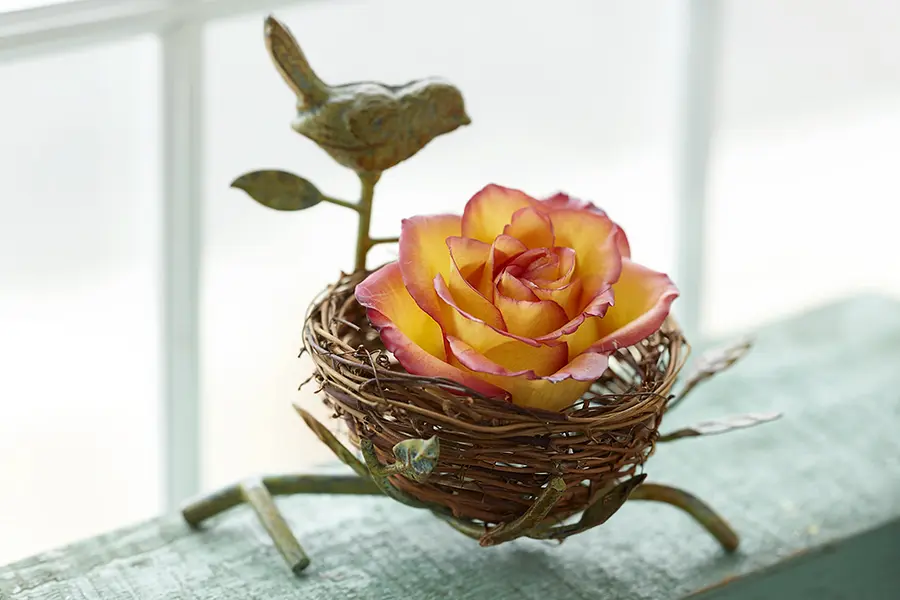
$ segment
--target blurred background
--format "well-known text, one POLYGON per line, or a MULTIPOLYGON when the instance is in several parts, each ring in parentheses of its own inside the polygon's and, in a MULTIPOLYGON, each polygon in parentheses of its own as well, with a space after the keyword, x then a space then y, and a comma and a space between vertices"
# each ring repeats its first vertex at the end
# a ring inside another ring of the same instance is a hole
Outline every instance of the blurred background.
MULTIPOLYGON (((288 127, 295 102, 265 53, 261 23, 270 10, 291 27, 318 72, 329 82, 374 79, 397 83, 425 75, 444 75, 463 89, 474 125, 441 138, 384 177, 375 200, 374 235, 397 235, 400 218, 417 213, 458 212, 473 193, 491 181, 540 195, 562 190, 597 202, 628 231, 636 260, 674 276, 685 294, 676 303, 693 339, 724 336, 857 293, 900 295, 900 237, 895 232, 900 183, 900 4, 894 0, 542 1, 266 0, 0 0, 0 459, 0 563, 168 511, 187 493, 206 490, 255 473, 302 469, 329 458, 289 407, 297 400, 316 407, 311 388, 296 389, 311 371, 307 360, 297 359, 303 315, 311 298, 352 264, 353 213, 327 204, 296 214, 264 209, 228 184, 244 171, 280 167, 310 178, 329 195, 353 200, 358 193, 356 177, 288 127)), ((372 264, 392 256, 394 246, 373 251, 372 264)))

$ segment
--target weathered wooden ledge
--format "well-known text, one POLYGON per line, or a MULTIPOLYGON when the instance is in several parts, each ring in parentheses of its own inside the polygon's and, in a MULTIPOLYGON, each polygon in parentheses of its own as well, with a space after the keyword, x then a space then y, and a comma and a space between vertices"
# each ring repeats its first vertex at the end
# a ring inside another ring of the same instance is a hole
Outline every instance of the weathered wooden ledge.
POLYGON ((726 516, 743 537, 739 553, 728 556, 684 514, 665 506, 631 502, 601 528, 558 545, 525 540, 484 549, 428 514, 379 498, 298 497, 278 500, 292 527, 313 559, 301 577, 292 576, 247 507, 235 509, 198 533, 190 530, 177 514, 118 531, 0 568, 0 598, 5 600, 155 598, 265 599, 298 598, 436 598, 510 600, 585 598, 611 599, 722 598, 897 598, 900 588, 900 323, 900 302, 874 296, 847 300, 761 329, 752 353, 728 373, 707 384, 667 419, 664 429, 741 411, 785 411, 783 420, 751 430, 662 446, 646 467, 654 481, 676 484, 702 496, 726 516))

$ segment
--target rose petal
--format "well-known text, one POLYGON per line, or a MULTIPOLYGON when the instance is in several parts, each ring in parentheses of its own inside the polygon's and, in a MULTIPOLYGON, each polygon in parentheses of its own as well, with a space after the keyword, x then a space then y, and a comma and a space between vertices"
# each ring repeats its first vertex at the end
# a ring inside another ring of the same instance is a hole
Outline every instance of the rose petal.
POLYGON ((536 301, 540 299, 530 287, 517 278, 512 275, 505 269, 498 278, 496 292, 494 297, 501 294, 515 300, 530 301, 536 301))
MULTIPOLYGON (((455 337, 463 340, 481 354, 488 354, 503 345, 504 349, 498 358, 511 360, 516 364, 526 364, 537 373, 551 373, 560 367, 565 361, 559 349, 564 344, 553 341, 543 344, 534 340, 496 329, 464 311, 457 305, 444 281, 437 275, 434 283, 438 296, 444 303, 441 321, 445 335, 455 337)), ((512 368, 512 364, 501 364, 506 368, 512 368)))
POLYGON ((618 228, 615 234, 616 243, 621 257, 624 258, 631 258, 630 244, 625 233, 623 229, 618 228))
POLYGON ((569 359, 571 360, 586 350, 597 338, 597 328, 591 324, 593 319, 605 315, 612 303, 613 293, 611 289, 607 289, 604 293, 598 295, 577 315, 559 328, 535 339, 540 342, 545 343, 552 341, 565 342, 569 348, 569 359))
POLYGON ((371 311, 376 311, 378 315, 370 315, 370 320, 376 328, 392 324, 399 328, 409 340, 429 354, 440 359, 445 359, 444 342, 440 328, 436 322, 419 307, 406 289, 398 263, 394 262, 384 266, 372 273, 356 287, 355 294, 359 304, 371 311))
POLYGON ((510 392, 513 403, 521 406, 556 411, 564 409, 579 399, 603 373, 608 365, 607 355, 593 353, 581 355, 549 376, 542 377, 529 369, 514 370, 505 368, 457 338, 451 336, 447 338, 451 362, 462 369, 498 387, 510 392))
MULTIPOLYGON (((560 210, 574 210, 590 212, 599 215, 606 216, 606 212, 596 206, 591 202, 571 197, 563 193, 558 193, 554 195, 539 201, 537 205, 538 210, 549 212, 560 210)), ((631 258, 630 245, 624 232, 619 228, 616 238, 618 248, 622 257, 631 258)))
POLYGON ((547 211, 554 210, 586 210, 603 215, 607 213, 590 202, 573 197, 561 192, 559 192, 551 196, 540 201, 540 208, 547 211))
POLYGON ((419 216, 402 220, 399 244, 399 263, 405 285, 411 295, 419 307, 435 319, 439 319, 440 310, 433 286, 433 279, 438 273, 447 278, 450 271, 450 258, 446 243, 447 238, 461 235, 461 218, 456 215, 438 215, 436 216, 419 216))
MULTIPOLYGON (((537 286, 547 289, 558 289, 570 283, 577 263, 575 252, 570 248, 554 247, 551 250, 557 258, 555 272, 551 279, 549 272, 547 278, 533 275, 529 277, 537 286)), ((542 272, 534 275, 544 275, 542 272)))
MULTIPOLYGON (((589 296, 582 293, 584 285, 580 279, 574 279, 562 287, 556 288, 551 288, 531 282, 527 284, 529 288, 536 296, 542 300, 551 300, 563 307, 570 319, 581 314, 585 307, 590 304, 590 300, 584 300, 589 296)), ((590 295, 595 298, 599 292, 590 295)))
POLYGON ((503 233, 504 227, 511 222, 513 214, 520 209, 530 206, 536 201, 525 193, 517 190, 491 184, 479 191, 466 205, 462 218, 462 236, 471 238, 490 243, 499 235, 503 233))
POLYGON ((558 332, 554 332, 540 338, 542 341, 558 334, 558 339, 567 343, 569 350, 569 356, 570 360, 589 350, 594 351, 591 347, 602 335, 600 330, 602 319, 610 308, 613 302, 614 294, 610 286, 605 291, 596 295, 590 303, 582 309, 580 313, 558 332))
POLYGON ((482 354, 458 338, 448 335, 448 348, 455 343, 459 358, 466 367, 474 372, 509 377, 522 377, 533 379, 550 376, 566 365, 567 361, 567 348, 563 345, 547 347, 549 351, 547 358, 542 364, 536 365, 523 356, 515 342, 508 342, 495 347, 482 354))
POLYGON ((514 274, 518 277, 527 270, 534 262, 543 260, 545 265, 550 253, 549 248, 534 248, 526 251, 518 256, 510 262, 507 268, 516 267, 514 274))
MULTIPOLYGON (((474 375, 428 353, 409 339, 398 327, 386 320, 380 327, 380 336, 387 349, 391 351, 406 371, 412 374, 430 377, 442 377, 462 384, 488 397, 501 398, 508 396, 506 391, 488 382, 483 378, 474 375)), ((373 324, 380 319, 378 311, 370 310, 369 314, 373 324)))
POLYGON ((519 240, 529 248, 549 248, 554 246, 554 234, 551 222, 547 215, 532 207, 518 209, 512 216, 510 224, 505 226, 503 230, 504 234, 519 240))
POLYGON ((493 327, 502 330, 508 329, 499 309, 469 283, 463 275, 463 269, 470 272, 484 267, 484 260, 492 248, 487 244, 466 238, 456 237, 450 237, 447 241, 451 258, 451 268, 449 276, 446 281, 451 295, 460 309, 493 327), (481 265, 476 264, 480 255, 482 260, 481 265))
POLYGON ((509 261, 527 250, 526 246, 520 241, 505 235, 500 235, 493 241, 489 255, 482 273, 481 279, 477 287, 482 294, 489 300, 493 301, 494 293, 494 282, 501 268, 505 267, 509 261))
POLYGON ((443 337, 437 323, 417 305, 405 288, 398 262, 393 262, 375 271, 356 287, 355 292, 358 302, 366 308, 369 320, 378 331, 385 346, 408 372, 418 375, 447 378, 461 383, 487 396, 500 397, 507 395, 505 391, 447 363, 443 337))
POLYGON ((574 276, 579 279, 590 275, 601 275, 606 282, 615 282, 620 275, 622 258, 617 235, 619 227, 605 216, 585 211, 559 210, 549 213, 555 232, 557 245, 572 248, 577 256, 577 263, 574 276))
POLYGON ((479 273, 489 258, 492 247, 490 244, 469 238, 458 236, 447 237, 446 243, 447 249, 450 256, 463 277, 468 280, 474 275, 479 273))
POLYGON ((495 297, 495 304, 502 316, 508 332, 525 337, 536 338, 556 330, 566 324, 569 319, 564 309, 554 302, 549 300, 530 301, 514 299, 499 293, 495 297))
POLYGON ((657 331, 662 325, 669 314, 671 304, 679 295, 679 291, 667 275, 652 270, 626 259, 623 263, 621 278, 612 286, 616 301, 603 318, 598 320, 598 341, 591 346, 591 351, 608 352, 635 344, 657 331))
POLYGON ((550 249, 544 249, 547 254, 537 259, 527 266, 521 277, 536 284, 541 281, 552 281, 558 277, 560 270, 560 261, 558 256, 550 249))

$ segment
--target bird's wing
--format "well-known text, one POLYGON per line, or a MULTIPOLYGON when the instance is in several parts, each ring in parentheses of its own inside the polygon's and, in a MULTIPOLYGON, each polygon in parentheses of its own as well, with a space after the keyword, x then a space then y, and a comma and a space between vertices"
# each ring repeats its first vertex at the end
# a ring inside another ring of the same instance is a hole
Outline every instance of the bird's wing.
POLYGON ((370 147, 378 147, 389 143, 402 133, 401 129, 410 115, 405 114, 404 104, 399 101, 396 95, 386 89, 381 93, 374 93, 357 96, 354 102, 348 105, 344 114, 349 132, 363 145, 370 147))

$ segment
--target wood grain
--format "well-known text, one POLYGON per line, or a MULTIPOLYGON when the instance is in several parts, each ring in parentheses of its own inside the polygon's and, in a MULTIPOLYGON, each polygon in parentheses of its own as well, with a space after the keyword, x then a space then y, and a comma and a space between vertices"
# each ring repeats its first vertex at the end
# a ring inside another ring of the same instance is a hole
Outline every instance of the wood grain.
POLYGON ((900 303, 876 296, 845 301, 762 329, 752 352, 728 374, 708 382, 666 419, 666 430, 738 412, 784 411, 782 420, 745 431, 663 445, 647 465, 648 481, 673 484, 697 494, 721 511, 744 538, 738 554, 728 556, 684 515, 666 506, 630 501, 603 526, 561 544, 523 540, 483 549, 434 517, 380 498, 297 497, 278 501, 313 562, 300 578, 292 576, 247 507, 238 508, 195 533, 176 516, 165 517, 0 568, 0 598, 13 600, 161 598, 234 599, 355 598, 432 598, 522 600, 553 598, 654 599, 677 598, 707 590, 703 598, 801 597, 776 594, 771 587, 822 593, 823 564, 832 581, 867 564, 864 581, 827 597, 888 598, 900 583, 895 557, 900 556, 900 536, 876 533, 900 528, 900 303), (832 549, 860 543, 870 535, 881 541, 862 546, 854 556, 871 552, 876 558, 834 561, 832 549), (800 555, 809 567, 774 571, 770 568, 800 555))

